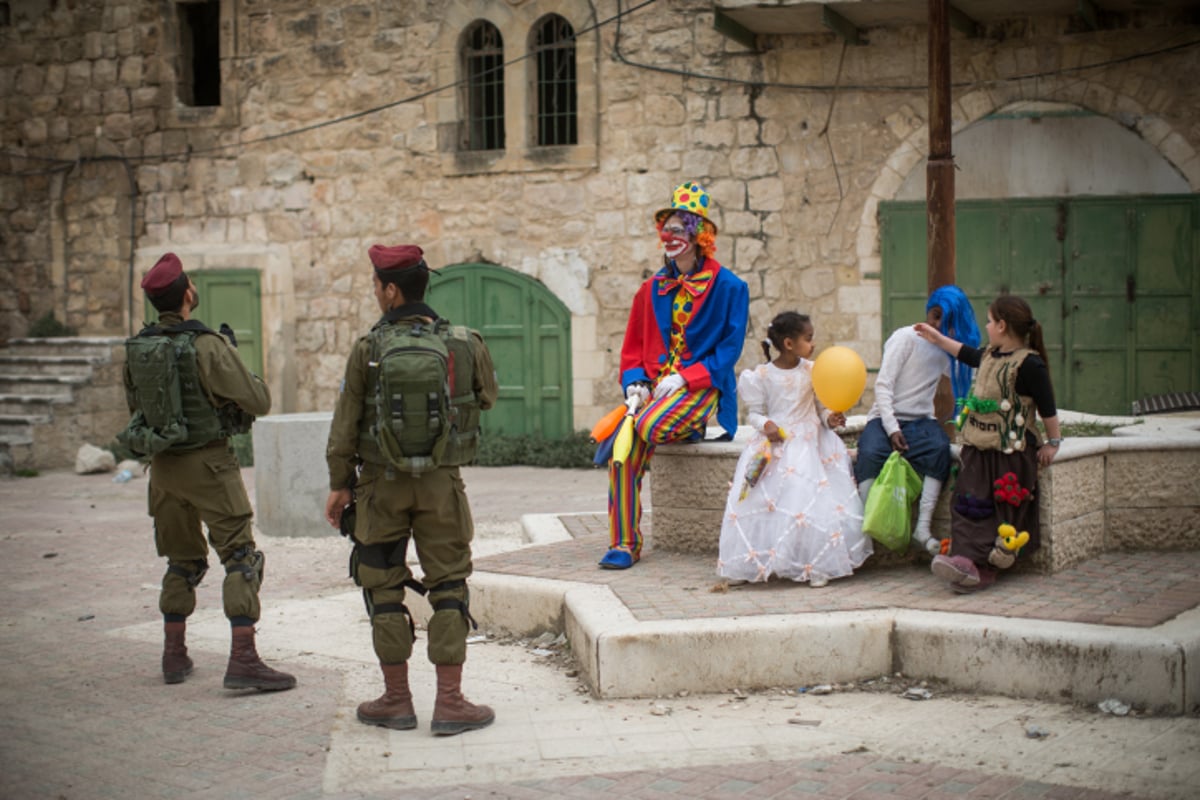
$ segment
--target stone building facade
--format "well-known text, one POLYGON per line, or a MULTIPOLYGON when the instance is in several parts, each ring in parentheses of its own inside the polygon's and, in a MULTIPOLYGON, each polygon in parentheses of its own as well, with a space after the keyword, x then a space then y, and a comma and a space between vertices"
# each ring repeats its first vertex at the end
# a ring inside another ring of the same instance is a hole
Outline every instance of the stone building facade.
MULTIPOLYGON (((260 272, 263 366, 281 412, 329 409, 352 341, 377 317, 365 251, 374 242, 419 241, 432 265, 495 263, 542 284, 569 309, 574 427, 585 428, 617 400, 617 352, 635 286, 661 261, 651 219, 678 182, 697 179, 713 192, 719 225, 718 257, 751 285, 751 327, 742 365, 761 359, 758 343, 773 313, 794 307, 814 315, 819 343, 849 344, 877 367, 883 338, 878 207, 920 177, 927 140, 926 29, 909 16, 864 29, 865 44, 853 45, 826 29, 779 31, 768 18, 753 40, 720 33, 714 21, 736 18, 757 4, 692 0, 392 0, 9 0, 0 32, 0 336, 20 336, 47 311, 86 334, 120 335, 136 329, 143 313, 137 281, 163 251, 175 250, 190 271, 236 267, 260 272), (552 14, 573 30, 576 129, 569 144, 539 144, 532 36, 552 14), (462 85, 470 37, 481 20, 502 40, 504 147, 473 148, 464 125, 473 101, 462 85)), ((1091 29, 1069 11, 1030 17, 1024 4, 990 3, 978 35, 953 37, 954 125, 959 132, 1023 103, 1043 102, 1081 109, 1114 121, 1143 140, 1189 193, 1200 184, 1200 27, 1189 23, 1184 3, 1121 15, 1091 29)), ((780 0, 778 15, 810 5, 780 0)))

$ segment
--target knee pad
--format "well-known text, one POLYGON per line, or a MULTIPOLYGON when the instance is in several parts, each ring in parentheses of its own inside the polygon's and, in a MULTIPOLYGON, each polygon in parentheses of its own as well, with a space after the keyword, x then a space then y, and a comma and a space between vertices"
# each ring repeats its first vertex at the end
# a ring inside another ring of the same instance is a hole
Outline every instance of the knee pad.
POLYGON ((160 611, 165 614, 180 614, 187 617, 194 611, 196 602, 195 589, 202 581, 208 569, 208 561, 199 560, 195 561, 169 564, 163 578, 160 596, 160 611))
POLYGON ((433 611, 428 628, 430 660, 436 664, 459 664, 466 660, 466 639, 469 629, 478 629, 478 624, 469 613, 469 592, 465 580, 450 580, 429 588, 429 601, 433 611))
MULTIPOLYGON (((412 647, 415 637, 415 623, 409 610, 403 602, 397 601, 379 603, 375 602, 374 592, 379 590, 363 589, 364 602, 371 622, 374 650, 382 663, 397 663, 406 661, 411 657, 412 647)), ((403 597, 403 585, 383 591, 400 591, 403 597)))
POLYGON ((241 616, 257 621, 260 615, 258 594, 265 571, 265 555, 248 545, 236 550, 224 564, 226 573, 223 585, 223 598, 226 615, 231 618, 241 616))

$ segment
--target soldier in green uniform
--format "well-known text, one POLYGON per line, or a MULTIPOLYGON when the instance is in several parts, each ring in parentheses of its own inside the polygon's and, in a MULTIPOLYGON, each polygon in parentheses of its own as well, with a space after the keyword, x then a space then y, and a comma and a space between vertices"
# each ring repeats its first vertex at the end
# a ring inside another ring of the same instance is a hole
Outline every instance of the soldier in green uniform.
MULTIPOLYGON (((195 588, 208 570, 208 546, 200 523, 207 525, 209 539, 225 569, 222 604, 232 627, 232 646, 223 686, 230 689, 284 690, 295 686, 295 677, 267 667, 256 653, 254 625, 260 617, 259 591, 265 556, 256 548, 252 533, 252 510, 228 436, 247 429, 254 416, 268 413, 271 401, 268 388, 262 380, 248 371, 229 340, 189 317, 199 304, 199 294, 174 253, 167 253, 147 274, 140 285, 161 318, 129 342, 145 336, 168 336, 174 351, 183 423, 184 438, 153 454, 149 472, 149 514, 154 520, 157 553, 169 562, 160 593, 160 609, 164 616, 165 642, 162 667, 165 683, 181 683, 194 667, 185 644, 186 619, 196 608, 195 588)), ((156 377, 140 375, 127 358, 124 382, 133 420, 121 439, 146 456, 152 448, 141 448, 128 436, 155 393, 144 386, 156 377)), ((156 379, 159 391, 170 391, 167 374, 156 379)))
MULTIPOLYGON (((451 459, 448 450, 439 466, 414 472, 404 470, 384 455, 377 437, 377 398, 381 371, 377 341, 392 326, 401 330, 419 330, 439 325, 437 313, 423 302, 430 275, 421 248, 410 245, 392 247, 374 246, 368 251, 373 267, 374 294, 384 317, 352 347, 334 414, 327 449, 331 491, 325 507, 325 519, 354 540, 351 568, 355 581, 362 587, 372 627, 374 648, 381 665, 385 687, 383 695, 356 708, 359 721, 399 730, 416 728, 417 720, 408 683, 408 661, 412 653, 414 634, 411 615, 404 604, 406 586, 427 595, 434 612, 428 626, 428 657, 437 669, 437 692, 430 730, 436 735, 450 735, 487 726, 495 719, 490 707, 469 703, 461 693, 462 666, 465 660, 469 617, 466 580, 472 571, 473 522, 458 465, 474 458, 473 446, 451 459), (416 582, 406 563, 406 550, 411 537, 423 572, 423 585, 416 582)), ((478 411, 492 407, 498 392, 491 355, 478 332, 462 330, 458 369, 463 370, 462 358, 472 362, 459 384, 470 384, 467 395, 475 410, 466 434, 477 436, 478 411)), ((412 425, 428 425, 426 416, 412 425)), ((457 414, 460 422, 473 414, 457 414)))

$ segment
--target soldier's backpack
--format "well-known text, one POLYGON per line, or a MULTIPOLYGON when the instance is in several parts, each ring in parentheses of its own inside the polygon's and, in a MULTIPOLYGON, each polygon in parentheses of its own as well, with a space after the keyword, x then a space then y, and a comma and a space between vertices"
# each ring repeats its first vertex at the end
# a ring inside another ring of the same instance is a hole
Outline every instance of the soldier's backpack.
POLYGON ((413 474, 428 472, 440 466, 454 466, 471 463, 475 458, 479 432, 480 407, 473 386, 473 358, 467 329, 439 320, 435 323, 394 323, 377 325, 371 332, 371 365, 376 374, 374 393, 374 420, 370 431, 386 463, 398 470, 413 474))
POLYGON ((127 389, 130 403, 135 410, 127 426, 117 437, 120 443, 138 455, 151 456, 186 441, 188 437, 187 421, 184 417, 178 364, 181 348, 189 348, 194 361, 194 347, 190 336, 170 337, 161 326, 148 326, 125 342, 126 364, 132 387, 127 389))
POLYGON ((118 442, 139 456, 152 456, 169 449, 184 450, 196 448, 216 439, 249 430, 254 418, 231 402, 219 409, 213 407, 200 387, 194 340, 199 335, 216 333, 199 321, 189 320, 171 327, 149 325, 125 342, 126 364, 131 386, 127 390, 129 403, 135 410, 126 428, 117 435, 118 442))

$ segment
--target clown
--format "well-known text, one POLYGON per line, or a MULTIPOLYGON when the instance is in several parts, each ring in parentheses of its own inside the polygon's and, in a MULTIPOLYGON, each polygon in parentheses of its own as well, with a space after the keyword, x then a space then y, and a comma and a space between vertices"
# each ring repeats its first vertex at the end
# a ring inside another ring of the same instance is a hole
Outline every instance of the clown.
POLYGON ((656 211, 655 220, 664 254, 664 267, 640 286, 634 298, 621 352, 620 381, 627 400, 635 400, 634 435, 630 452, 622 463, 610 462, 608 508, 611 545, 599 564, 606 569, 627 569, 639 560, 642 544, 640 491, 642 479, 656 445, 669 442, 702 440, 707 423, 714 411, 728 441, 737 429, 736 383, 733 369, 745 342, 749 303, 747 284, 713 258, 717 228, 709 217, 711 197, 698 183, 688 181, 675 189, 670 207, 656 211))

